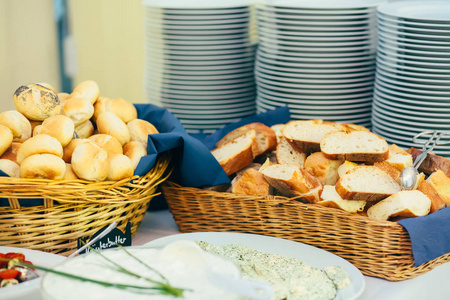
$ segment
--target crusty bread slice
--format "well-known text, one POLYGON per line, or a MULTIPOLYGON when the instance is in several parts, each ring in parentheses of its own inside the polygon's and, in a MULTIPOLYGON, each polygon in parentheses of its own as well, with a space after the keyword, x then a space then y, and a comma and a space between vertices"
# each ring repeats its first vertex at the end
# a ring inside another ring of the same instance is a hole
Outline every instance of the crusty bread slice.
POLYGON ((258 150, 255 156, 262 154, 275 148, 277 144, 277 140, 275 132, 269 127, 262 123, 257 122, 251 123, 240 127, 232 131, 226 135, 220 140, 216 144, 217 148, 228 142, 232 140, 246 132, 251 130, 255 130, 256 134, 256 138, 258 150))
POLYGON ((400 183, 399 179, 400 175, 401 172, 396 168, 392 165, 386 161, 382 161, 384 162, 376 162, 375 161, 374 166, 377 167, 391 176, 396 182, 400 183))
POLYGON ((353 162, 348 161, 344 161, 338 168, 338 173, 339 177, 341 177, 349 171, 355 167, 359 165, 358 164, 353 162))
POLYGON ((405 150, 404 150, 397 145, 396 144, 392 144, 390 145, 389 146, 389 153, 392 154, 410 154, 405 150))
POLYGON ((250 130, 230 141, 215 149, 211 151, 212 154, 220 164, 228 176, 251 164, 255 156, 254 153, 257 153, 256 133, 254 130, 250 130))
MULTIPOLYGON (((446 176, 450 177, 450 159, 432 153, 428 153, 427 156, 417 169, 422 172, 423 172, 427 175, 429 175, 436 171, 441 170, 446 176)), ((406 151, 412 155, 414 161, 416 160, 417 156, 421 154, 422 150, 412 147, 406 151)))
POLYGON ((435 189, 439 195, 444 201, 446 205, 446 206, 450 206, 450 179, 443 171, 439 170, 430 175, 427 179, 427 182, 431 184, 435 189))
POLYGON ((280 164, 292 164, 297 165, 301 167, 303 167, 305 162, 306 154, 298 151, 291 146, 287 140, 283 137, 282 137, 279 142, 276 149, 276 154, 277 162, 280 164))
POLYGON ((325 157, 336 160, 347 160, 351 161, 372 163, 386 160, 389 156, 389 150, 387 142, 382 138, 370 132, 364 131, 353 131, 351 132, 332 132, 325 135, 320 142, 320 148, 325 157))
POLYGON ((430 213, 433 213, 437 211, 446 207, 444 200, 440 197, 435 188, 429 183, 425 180, 424 180, 418 185, 417 190, 418 190, 425 194, 431 201, 430 213))
POLYGON ((232 193, 240 195, 266 196, 270 195, 270 186, 264 177, 264 175, 253 168, 248 168, 237 180, 233 180, 232 185, 232 193))
POLYGON ((371 131, 367 128, 363 126, 355 124, 349 123, 345 124, 341 124, 345 130, 345 131, 349 132, 354 131, 364 131, 369 132, 371 131))
POLYGON ((323 123, 317 124, 310 121, 289 121, 285 126, 283 130, 283 135, 292 146, 293 148, 297 149, 297 151, 305 153, 308 155, 311 153, 320 151, 320 142, 325 135, 331 132, 334 132, 342 130, 340 127, 334 124, 327 123, 323 123))
POLYGON ((338 167, 344 162, 339 160, 331 160, 327 158, 320 152, 315 152, 308 156, 305 161, 304 165, 304 169, 309 173, 315 177, 319 179, 320 182, 324 185, 335 185, 339 177, 338 172, 338 167))
POLYGON ((374 166, 357 166, 340 178, 336 184, 336 191, 343 199, 352 200, 379 201, 395 193, 400 191, 400 186, 389 174, 374 166))
POLYGON ((274 132, 277 138, 277 142, 279 143, 281 138, 283 137, 283 133, 282 133, 285 126, 285 124, 275 124, 270 127, 274 132))
POLYGON ((323 190, 320 196, 322 200, 316 203, 323 206, 341 209, 351 213, 354 213, 363 211, 365 206, 367 202, 362 200, 361 201, 351 200, 345 200, 335 191, 335 186, 331 185, 324 185, 323 190))
POLYGON ((368 217, 377 220, 387 221, 391 217, 399 216, 404 217, 409 217, 426 216, 430 211, 431 201, 423 192, 416 190, 411 190, 407 191, 400 191, 385 199, 375 204, 368 209, 367 212, 368 217))
POLYGON ((389 158, 385 161, 390 164, 398 170, 400 171, 405 168, 413 165, 413 162, 412 155, 408 154, 393 153, 389 153, 389 158))
POLYGON ((283 195, 289 197, 298 197, 310 203, 317 203, 320 199, 320 194, 323 187, 319 180, 315 178, 303 169, 296 165, 282 164, 276 164, 267 167, 261 171, 268 182, 283 195))

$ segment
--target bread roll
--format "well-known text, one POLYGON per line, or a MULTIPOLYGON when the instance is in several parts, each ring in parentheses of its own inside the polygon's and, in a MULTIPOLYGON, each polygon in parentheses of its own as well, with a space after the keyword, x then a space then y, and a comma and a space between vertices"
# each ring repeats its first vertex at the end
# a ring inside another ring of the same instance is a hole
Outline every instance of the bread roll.
POLYGON ((40 84, 30 84, 21 86, 14 92, 14 102, 16 109, 26 117, 31 120, 43 121, 45 119, 49 117, 60 113, 61 109, 61 104, 57 94, 50 89, 40 84))
POLYGON ((30 121, 22 114, 15 110, 3 111, 5 112, 0 113, 0 125, 4 125, 10 129, 13 134, 13 142, 23 142, 31 137, 32 130, 30 121))
POLYGON ((75 127, 73 121, 69 117, 62 115, 57 115, 48 118, 43 122, 39 134, 46 134, 51 136, 55 138, 60 142, 63 147, 67 145, 73 138, 74 132, 75 127))
POLYGON ((112 100, 111 99, 107 97, 99 97, 97 101, 95 102, 94 107, 94 115, 93 115, 92 119, 96 124, 98 116, 102 113, 107 111, 106 107, 108 102, 112 100))
POLYGON ((92 104, 96 102, 98 98, 100 93, 99 88, 96 82, 94 81, 84 81, 77 85, 71 94, 70 97, 77 98, 83 98, 87 100, 92 104))
POLYGON ((0 159, 7 159, 17 163, 17 153, 22 144, 23 143, 14 142, 13 141, 11 145, 0 157, 0 159))
POLYGON ((112 112, 118 116, 124 123, 127 123, 135 119, 137 119, 137 111, 134 105, 131 103, 121 98, 117 98, 111 100, 106 103, 106 111, 108 111, 112 112))
POLYGON ((41 130, 42 126, 43 125, 36 125, 38 126, 34 127, 33 131, 32 136, 35 136, 39 134, 41 130))
POLYGON ((77 175, 74 172, 70 163, 66 163, 66 168, 63 179, 66 180, 71 180, 78 179, 77 175))
POLYGON ((56 156, 62 158, 63 154, 63 148, 60 142, 55 138, 45 134, 40 134, 36 136, 29 139, 22 144, 17 153, 17 163, 21 165, 26 158, 32 155, 39 154, 51 154, 56 156))
POLYGON ((57 92, 55 88, 51 85, 49 83, 39 82, 41 83, 37 83, 37 84, 47 88, 49 89, 56 94, 57 94, 57 92))
POLYGON ((266 179, 265 179, 263 174, 252 168, 247 168, 240 178, 235 181, 233 179, 232 188, 232 193, 240 195, 268 196, 270 193, 270 186, 266 179))
POLYGON ((66 100, 70 98, 70 94, 66 93, 59 93, 57 94, 59 99, 61 103, 62 108, 63 107, 65 102, 66 102, 66 100))
POLYGON ((110 163, 111 167, 109 173, 107 177, 107 180, 114 181, 120 180, 125 178, 129 178, 133 176, 133 174, 134 170, 132 161, 126 156, 122 154, 115 154, 117 155, 112 155, 110 158, 110 163))
POLYGON ((8 176, 17 178, 20 177, 20 168, 18 164, 10 160, 6 159, 0 159, 0 170, 7 174, 8 176))
POLYGON ((327 158, 320 152, 315 152, 307 157, 304 163, 304 169, 309 173, 315 177, 319 179, 320 182, 324 185, 335 185, 339 177, 338 170, 339 166, 343 164, 343 161, 339 160, 332 160, 327 158))
POLYGON ((122 146, 118 140, 114 137, 110 135, 106 134, 95 134, 97 135, 90 136, 88 139, 96 144, 108 152, 108 155, 123 154, 123 150, 122 146))
POLYGON ((7 126, 3 125, 0 124, 0 156, 4 154, 6 151, 11 145, 13 141, 13 134, 12 132, 7 126))
POLYGON ((72 155, 74 150, 78 145, 86 143, 91 143, 92 141, 88 139, 72 139, 69 143, 69 144, 64 147, 63 150, 63 159, 66 163, 70 163, 71 161, 72 155))
POLYGON ((37 126, 42 125, 42 122, 44 121, 36 121, 30 120, 30 121, 32 132, 34 132, 34 130, 37 126))
POLYGON ((71 98, 66 101, 61 113, 69 117, 73 122, 76 126, 87 121, 92 117, 94 112, 94 108, 90 101, 84 98, 71 98))
POLYGON ((42 178, 46 179, 59 180, 63 179, 66 169, 65 162, 59 157, 55 155, 51 154, 35 154, 28 157, 24 160, 20 166, 20 176, 23 178, 42 178))
POLYGON ((76 126, 75 127, 75 133, 77 134, 78 138, 86 138, 90 137, 93 133, 95 128, 94 127, 93 123, 89 120, 86 121, 76 126))
POLYGON ((78 145, 73 152, 71 162, 73 170, 78 177, 85 180, 97 182, 102 181, 106 179, 109 173, 110 169, 110 163, 108 159, 108 153, 99 146, 94 143, 83 143, 85 144, 78 145))
POLYGON ((136 169, 136 168, 140 161, 141 157, 146 156, 147 154, 147 150, 146 146, 142 143, 137 141, 130 141, 123 146, 123 154, 130 158, 132 162, 133 170, 136 169))
POLYGON ((131 141, 137 141, 141 142, 145 145, 147 145, 148 139, 148 135, 150 134, 154 134, 159 133, 155 126, 150 123, 150 122, 140 119, 134 119, 127 124, 130 133, 130 137, 131 141))
POLYGON ((98 116, 97 121, 97 129, 100 134, 108 134, 116 138, 120 142, 122 146, 126 143, 130 141, 130 132, 126 124, 117 116, 111 112, 104 112, 98 116))

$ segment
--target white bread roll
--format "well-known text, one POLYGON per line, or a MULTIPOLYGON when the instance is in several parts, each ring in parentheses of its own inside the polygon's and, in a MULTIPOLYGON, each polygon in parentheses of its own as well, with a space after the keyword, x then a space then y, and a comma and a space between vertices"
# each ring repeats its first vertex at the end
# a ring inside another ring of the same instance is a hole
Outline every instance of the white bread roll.
POLYGON ((89 120, 86 121, 76 126, 75 127, 75 131, 78 138, 86 138, 90 137, 93 133, 95 129, 93 123, 89 120))
POLYGON ((108 102, 112 100, 111 99, 107 97, 99 97, 97 101, 95 102, 94 107, 94 115, 93 115, 92 119, 96 124, 98 116, 102 113, 107 111, 106 107, 108 102))
POLYGON ((88 139, 72 139, 69 143, 69 144, 64 147, 63 150, 63 159, 66 163, 70 163, 71 161, 72 155, 74 150, 78 145, 86 143, 91 143, 92 141, 88 139))
POLYGON ((126 156, 122 154, 115 154, 117 155, 113 155, 109 158, 111 167, 109 173, 107 177, 107 180, 114 181, 120 180, 125 178, 129 178, 133 176, 134 169, 133 168, 133 164, 131 160, 126 156))
POLYGON ((31 137, 32 131, 31 123, 24 115, 19 112, 15 110, 4 111, 4 112, 0 113, 0 124, 6 126, 12 131, 13 135, 13 142, 23 142, 31 137))
POLYGON ((41 82, 36 84, 39 84, 37 85, 43 86, 49 89, 56 94, 57 94, 57 92, 55 88, 51 85, 49 83, 41 82))
POLYGON ((117 116, 111 112, 103 112, 98 116, 97 121, 97 129, 100 134, 108 134, 116 138, 120 142, 122 146, 126 143, 130 141, 130 132, 126 124, 117 116))
POLYGON ((80 179, 77 176, 74 172, 70 163, 66 163, 66 169, 64 175, 63 180, 69 180, 80 179))
POLYGON ((98 98, 100 93, 99 88, 96 82, 94 81, 84 81, 77 85, 71 94, 70 97, 75 98, 83 98, 87 100, 92 104, 96 102, 98 98))
POLYGON ((424 216, 429 213, 431 206, 431 200, 423 193, 417 190, 410 190, 406 191, 400 191, 381 201, 375 204, 368 209, 367 212, 368 217, 377 220, 387 221, 390 217, 394 217, 398 216, 403 217, 411 217, 424 216))
POLYGON ((40 129, 39 134, 46 134, 51 136, 55 138, 60 142, 63 147, 67 145, 73 138, 75 126, 72 120, 68 117, 64 115, 55 115, 44 120, 42 124, 40 129))
POLYGON ((61 104, 57 94, 50 89, 40 84, 29 84, 27 85, 21 86, 14 92, 14 103, 17 110, 30 120, 34 120, 41 121, 51 116, 59 114, 61 110, 61 104))
POLYGON ((141 157, 146 156, 147 154, 147 150, 146 146, 142 143, 137 141, 130 141, 123 146, 123 154, 130 158, 132 162, 133 170, 136 169, 136 168, 140 161, 141 157))
POLYGON ((114 98, 116 99, 112 99, 106 103, 106 111, 108 111, 112 112, 118 116, 124 123, 127 123, 135 119, 137 119, 137 111, 134 105, 131 103, 121 98, 114 98))
POLYGON ((62 108, 63 107, 66 100, 70 98, 70 94, 62 92, 63 93, 59 93, 57 94, 59 99, 61 103, 62 108))
POLYGON ((38 125, 34 127, 33 131, 32 136, 35 136, 39 134, 42 128, 42 125, 38 125))
POLYGON ((17 153, 22 144, 23 143, 14 142, 13 141, 11 145, 0 157, 0 159, 7 159, 17 163, 17 153))
POLYGON ((0 156, 4 154, 8 148, 12 145, 13 139, 13 134, 12 132, 7 126, 3 125, 0 124, 0 156))
POLYGON ((94 143, 86 143, 79 145, 74 149, 71 160, 72 168, 75 173, 79 178, 84 180, 97 182, 102 181, 106 179, 109 173, 110 169, 110 163, 108 159, 108 155, 106 151, 94 143))
POLYGON ((147 145, 148 139, 148 135, 151 134, 155 134, 160 132, 156 129, 154 125, 149 122, 145 120, 139 119, 134 119, 127 124, 130 133, 130 137, 131 141, 138 141, 144 144, 145 145, 147 145))
POLYGON ((55 138, 51 136, 44 134, 40 134, 36 136, 29 139, 22 144, 17 153, 17 163, 21 165, 26 158, 32 155, 39 154, 51 154, 56 156, 62 158, 63 154, 63 148, 60 142, 55 138))
POLYGON ((55 155, 51 154, 35 154, 28 157, 24 160, 20 166, 20 176, 23 178, 42 178, 46 179, 59 180, 63 179, 66 169, 65 162, 59 157, 55 155))
POLYGON ((76 126, 89 120, 93 115, 94 111, 94 107, 88 99, 82 98, 71 98, 66 101, 64 106, 61 112, 61 114, 68 116, 73 122, 76 126))
POLYGON ((327 158, 320 152, 315 152, 307 157, 304 163, 304 169, 309 173, 315 177, 319 179, 320 182, 324 185, 335 185, 339 177, 338 170, 339 166, 344 162, 340 160, 332 160, 327 158))
POLYGON ((44 121, 36 121, 30 120, 31 127, 32 131, 33 132, 36 127, 43 124, 41 123, 44 121))
POLYGON ((2 171, 11 177, 19 178, 20 176, 20 166, 16 163, 10 160, 6 159, 0 159, 0 170, 2 171))
POLYGON ((95 143, 102 148, 108 152, 108 155, 123 154, 123 149, 121 143, 114 137, 110 135, 106 134, 97 134, 89 137, 88 140, 89 140, 95 143))

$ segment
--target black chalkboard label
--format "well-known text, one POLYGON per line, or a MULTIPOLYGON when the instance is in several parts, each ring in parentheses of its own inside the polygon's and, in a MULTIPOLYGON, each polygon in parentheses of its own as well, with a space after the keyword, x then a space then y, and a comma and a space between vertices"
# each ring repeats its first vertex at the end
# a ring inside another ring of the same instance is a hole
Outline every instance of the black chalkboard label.
MULTIPOLYGON (((113 230, 90 246, 92 248, 96 250, 100 251, 111 248, 117 248, 117 245, 126 246, 131 246, 131 223, 128 222, 125 229, 125 232, 122 232, 119 228, 114 228, 113 230)), ((85 238, 79 238, 77 242, 77 248, 79 249, 90 241, 85 238)), ((96 232, 90 239, 93 239, 97 236, 104 230, 109 226, 105 226, 96 232)), ((88 247, 79 254, 93 252, 88 247)))

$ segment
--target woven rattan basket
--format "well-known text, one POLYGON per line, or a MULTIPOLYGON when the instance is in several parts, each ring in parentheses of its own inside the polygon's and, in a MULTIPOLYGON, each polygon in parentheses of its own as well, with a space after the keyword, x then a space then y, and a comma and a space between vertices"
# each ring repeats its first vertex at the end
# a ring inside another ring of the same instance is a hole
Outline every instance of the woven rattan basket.
POLYGON ((321 248, 337 255, 351 262, 365 275, 378 277, 393 281, 397 281, 415 277, 431 270, 435 267, 450 260, 450 253, 442 256, 417 267, 414 267, 410 238, 406 230, 396 222, 378 221, 362 216, 351 214, 340 210, 312 204, 304 204, 298 201, 283 197, 265 197, 243 196, 191 188, 182 187, 171 182, 165 182, 162 186, 163 193, 176 222, 181 232, 227 231, 260 234, 293 240, 321 248))
POLYGON ((0 177, 0 198, 8 198, 9 206, 0 207, 0 246, 8 246, 19 247, 67 255, 77 248, 77 239, 81 237, 90 237, 101 228, 115 221, 118 223, 118 228, 124 231, 127 222, 131 222, 131 233, 134 235, 147 209, 151 199, 157 194, 156 189, 158 185, 166 179, 170 172, 168 168, 170 160, 170 155, 166 153, 159 156, 155 165, 145 176, 136 177, 115 182, 108 181, 95 183, 79 180, 54 181, 43 179, 27 179, 4 177, 0 177), (20 204, 38 198, 43 199, 43 205, 25 207, 20 204))

